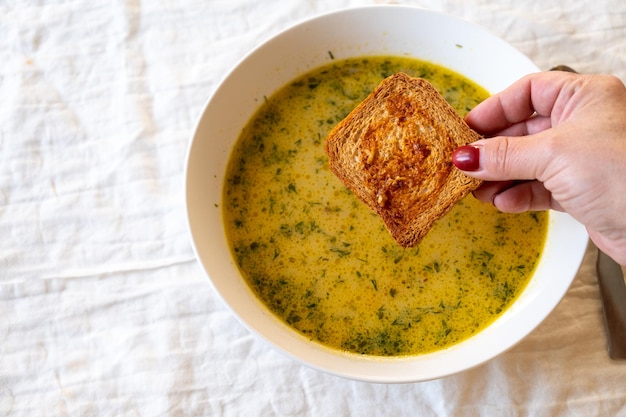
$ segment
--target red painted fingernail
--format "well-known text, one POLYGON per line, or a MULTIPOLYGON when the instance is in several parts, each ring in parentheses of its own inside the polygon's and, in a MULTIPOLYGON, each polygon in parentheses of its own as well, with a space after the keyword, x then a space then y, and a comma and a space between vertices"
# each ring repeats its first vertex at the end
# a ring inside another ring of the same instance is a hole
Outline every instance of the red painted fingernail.
POLYGON ((479 167, 479 148, 475 146, 470 145, 466 145, 460 147, 455 150, 453 154, 452 161, 456 167, 464 171, 476 171, 479 167))

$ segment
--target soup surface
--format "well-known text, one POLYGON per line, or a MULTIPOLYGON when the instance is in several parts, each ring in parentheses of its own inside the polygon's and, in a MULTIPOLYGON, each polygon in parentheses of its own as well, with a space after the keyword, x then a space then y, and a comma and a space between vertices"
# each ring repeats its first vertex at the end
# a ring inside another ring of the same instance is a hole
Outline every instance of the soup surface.
POLYGON ((456 73, 429 63, 401 57, 369 57, 336 61, 302 76, 269 97, 242 132, 229 161, 222 208, 228 238, 238 266, 252 289, 274 314, 309 338, 333 348, 360 354, 381 356, 422 354, 456 344, 487 326, 505 310, 524 288, 538 260, 546 234, 548 213, 503 214, 469 196, 441 219, 417 247, 405 250, 395 243, 379 218, 362 203, 329 171, 323 143, 331 128, 341 120, 387 76, 400 71, 430 80, 462 116, 488 95, 486 91, 456 73))

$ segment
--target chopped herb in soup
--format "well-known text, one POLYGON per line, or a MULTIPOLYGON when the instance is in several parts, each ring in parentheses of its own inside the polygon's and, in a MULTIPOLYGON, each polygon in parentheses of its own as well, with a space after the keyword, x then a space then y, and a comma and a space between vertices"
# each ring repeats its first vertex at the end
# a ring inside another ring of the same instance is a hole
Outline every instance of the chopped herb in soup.
POLYGON ((275 315, 307 337, 332 348, 360 354, 383 356, 420 354, 448 347, 470 337, 493 322, 523 290, 538 260, 546 234, 548 213, 503 214, 469 196, 439 222, 416 248, 403 249, 394 242, 379 218, 362 203, 329 171, 323 143, 330 129, 368 95, 383 78, 400 71, 430 80, 462 116, 488 95, 482 88, 448 69, 414 59, 395 57, 368 57, 362 59, 338 60, 302 76, 269 97, 242 132, 229 162, 225 185, 223 211, 228 238, 237 264, 250 287, 275 315))

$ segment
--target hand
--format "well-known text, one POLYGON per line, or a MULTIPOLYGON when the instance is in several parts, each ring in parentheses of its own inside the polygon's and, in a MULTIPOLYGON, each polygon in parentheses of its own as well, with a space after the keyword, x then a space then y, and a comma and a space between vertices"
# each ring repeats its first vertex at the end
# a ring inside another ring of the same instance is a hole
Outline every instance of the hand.
POLYGON ((492 203, 502 212, 553 209, 567 212, 584 225, 594 243, 621 264, 626 266, 626 87, 618 78, 605 75, 580 75, 557 71, 533 74, 523 78, 505 90, 489 98, 474 108, 466 117, 467 123, 477 131, 493 138, 480 140, 469 146, 456 149, 453 159, 455 165, 470 175, 487 181, 474 193, 479 200, 492 203))

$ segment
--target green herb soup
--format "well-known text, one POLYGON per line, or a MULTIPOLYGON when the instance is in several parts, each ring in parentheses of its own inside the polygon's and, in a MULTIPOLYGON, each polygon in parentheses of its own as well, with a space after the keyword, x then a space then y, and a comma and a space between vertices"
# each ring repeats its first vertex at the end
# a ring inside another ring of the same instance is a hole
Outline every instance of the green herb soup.
POLYGON ((229 241, 238 266, 251 288, 275 315, 310 339, 332 348, 359 354, 381 356, 416 355, 445 348, 468 338, 494 321, 521 294, 537 262, 545 240, 548 218, 547 212, 503 214, 469 196, 438 222, 422 242, 415 248, 404 249, 395 243, 379 218, 361 202, 329 171, 323 144, 329 131, 375 88, 383 78, 400 71, 430 80, 462 116, 488 95, 486 91, 458 74, 430 63, 402 57, 369 57, 360 59, 339 60, 303 75, 267 99, 242 132, 228 164, 222 209, 229 241))

